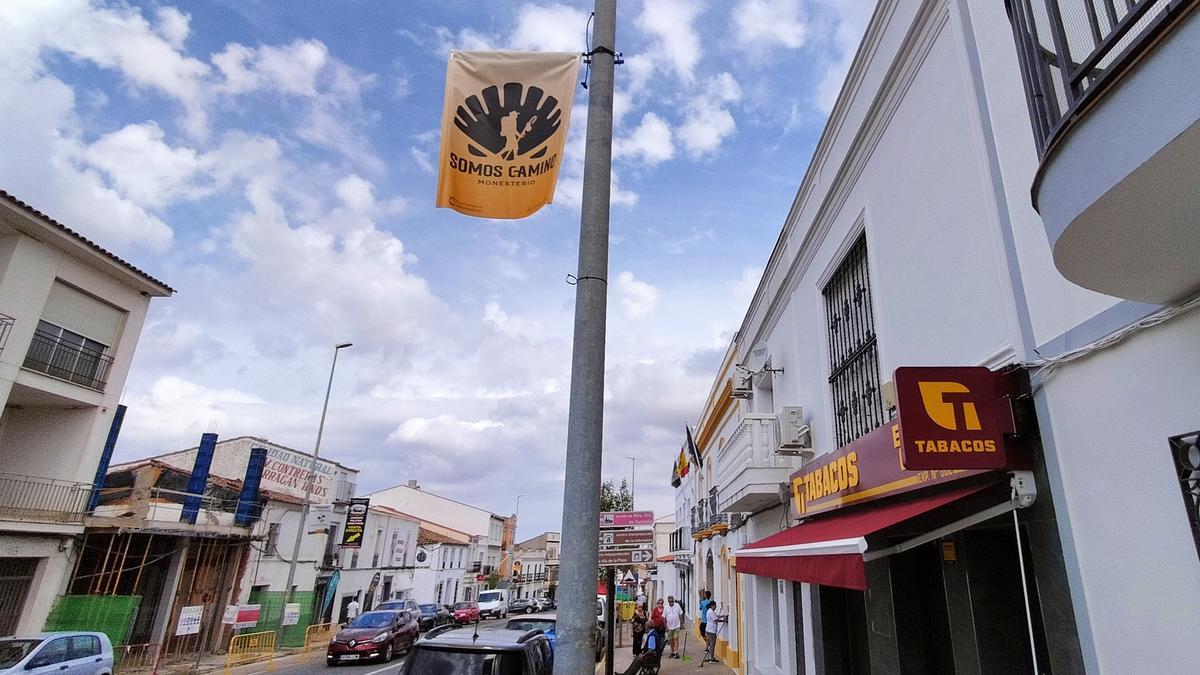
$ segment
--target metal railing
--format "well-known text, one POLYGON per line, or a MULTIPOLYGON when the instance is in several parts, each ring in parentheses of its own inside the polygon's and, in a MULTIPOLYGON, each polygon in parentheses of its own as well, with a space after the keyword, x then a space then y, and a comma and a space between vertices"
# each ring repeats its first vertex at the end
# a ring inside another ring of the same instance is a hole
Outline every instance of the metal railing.
POLYGON ((160 644, 156 643, 136 644, 114 646, 114 673, 118 675, 142 671, 149 671, 154 667, 159 651, 160 644))
POLYGON ((226 657, 225 674, 229 675, 233 667, 242 664, 259 662, 266 658, 268 670, 274 671, 274 659, 276 634, 273 630, 232 636, 226 657))
MULTIPOLYGON (((238 510, 243 501, 239 498, 222 498, 207 494, 200 494, 155 487, 136 492, 132 487, 103 488, 101 502, 96 515, 105 516, 104 507, 117 504, 123 507, 122 511, 144 509, 145 519, 149 521, 178 521, 184 509, 185 502, 190 498, 199 502, 196 523, 215 525, 238 525, 235 521, 238 510)), ((248 527, 261 518, 263 504, 261 500, 256 500, 249 505, 251 522, 248 527)))
POLYGON ((91 484, 4 473, 0 473, 0 519, 54 523, 82 523, 92 486, 91 484))
POLYGON ((1040 152, 1044 154, 1067 124, 1079 114, 1085 104, 1131 64, 1165 26, 1194 6, 1198 0, 1008 0, 1008 8, 1021 65, 1031 117, 1040 152))
POLYGON ((15 322, 15 319, 9 316, 0 313, 0 352, 2 352, 7 342, 8 337, 15 322))
POLYGON ((329 642, 337 632, 337 624, 331 622, 310 625, 306 630, 305 640, 303 651, 307 652, 319 649, 323 650, 327 647, 329 642))
POLYGON ((109 370, 113 362, 113 358, 102 353, 65 341, 50 333, 38 330, 34 335, 22 367, 99 391, 103 391, 109 370))

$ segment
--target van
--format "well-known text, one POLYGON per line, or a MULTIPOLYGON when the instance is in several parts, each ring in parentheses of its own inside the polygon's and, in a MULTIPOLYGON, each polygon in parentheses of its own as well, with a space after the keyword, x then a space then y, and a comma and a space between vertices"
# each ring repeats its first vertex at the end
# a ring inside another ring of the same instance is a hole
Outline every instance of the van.
POLYGON ((508 593, 506 589, 493 589, 481 591, 478 596, 477 601, 481 617, 487 617, 506 618, 508 613, 508 593))

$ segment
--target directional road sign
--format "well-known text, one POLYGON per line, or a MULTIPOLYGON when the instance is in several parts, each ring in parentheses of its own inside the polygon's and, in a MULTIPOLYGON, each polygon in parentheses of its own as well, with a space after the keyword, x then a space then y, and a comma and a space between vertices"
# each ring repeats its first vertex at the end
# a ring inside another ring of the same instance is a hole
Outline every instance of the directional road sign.
POLYGON ((653 530, 643 529, 645 530, 602 530, 599 535, 599 545, 603 547, 635 545, 644 544, 652 544, 654 541, 654 534, 653 530))
POLYGON ((653 511, 623 511, 621 512, 602 512, 600 515, 600 527, 604 528, 621 527, 632 527, 653 525, 654 519, 653 511))
POLYGON ((654 561, 654 551, 646 549, 631 549, 627 550, 601 550, 599 553, 599 566, 623 566, 633 564, 639 564, 650 563, 654 561))

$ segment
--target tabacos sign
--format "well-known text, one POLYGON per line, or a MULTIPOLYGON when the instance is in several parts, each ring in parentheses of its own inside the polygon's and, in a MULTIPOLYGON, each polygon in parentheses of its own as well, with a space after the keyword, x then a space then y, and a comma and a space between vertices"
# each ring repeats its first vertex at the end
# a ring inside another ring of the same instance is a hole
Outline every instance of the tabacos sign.
POLYGON ((897 420, 893 420, 835 451, 819 457, 792 475, 790 481, 793 507, 800 518, 967 477, 982 472, 957 469, 910 470, 902 464, 900 452, 901 442, 901 423, 897 420))
POLYGON ((1004 376, 983 367, 900 367, 894 373, 897 408, 903 431, 900 438, 901 460, 905 469, 916 470, 935 468, 1004 469, 1009 462, 1005 446, 1005 436, 1014 430, 1010 401, 1003 397, 1004 376))
POLYGON ((448 63, 442 127, 437 207, 447 207, 466 215, 488 218, 525 218, 552 201, 563 154, 580 56, 576 53, 522 52, 470 52, 452 51, 448 63))

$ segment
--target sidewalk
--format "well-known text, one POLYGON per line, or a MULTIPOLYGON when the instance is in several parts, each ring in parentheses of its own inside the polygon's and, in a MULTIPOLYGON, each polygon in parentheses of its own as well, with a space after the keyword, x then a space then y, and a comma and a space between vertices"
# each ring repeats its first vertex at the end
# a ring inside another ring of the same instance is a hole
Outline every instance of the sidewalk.
MULTIPOLYGON (((690 641, 682 659, 669 659, 665 653, 659 673, 664 675, 688 673, 699 673, 703 675, 734 675, 734 671, 722 663, 705 663, 701 669, 701 659, 703 655, 703 647, 690 641)), ((633 659, 632 649, 626 640, 626 646, 614 650, 614 673, 618 674, 623 673, 633 659)))

